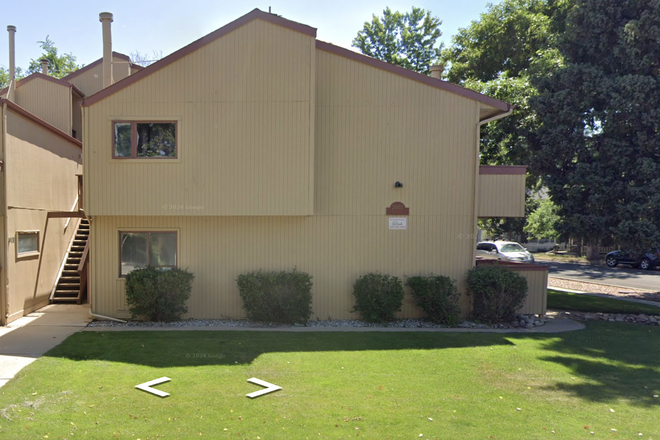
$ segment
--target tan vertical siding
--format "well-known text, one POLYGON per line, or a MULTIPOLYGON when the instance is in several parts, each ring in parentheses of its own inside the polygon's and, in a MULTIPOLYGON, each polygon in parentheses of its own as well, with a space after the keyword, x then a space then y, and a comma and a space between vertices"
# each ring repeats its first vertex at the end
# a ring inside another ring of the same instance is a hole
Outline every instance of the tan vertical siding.
MULTIPOLYGON (((92 281, 91 298, 93 313, 128 318, 123 279, 119 278, 119 231, 136 230, 178 230, 178 265, 195 273, 193 292, 188 305, 190 317, 203 318, 244 317, 235 279, 241 273, 260 270, 290 270, 295 267, 313 276, 313 317, 321 319, 355 318, 350 312, 353 306, 352 284, 361 275, 373 270, 398 276, 403 280, 406 276, 433 273, 445 275, 457 280, 462 288, 472 249, 458 237, 462 222, 460 218, 450 218, 443 222, 432 216, 411 217, 406 231, 388 230, 388 216, 245 217, 133 217, 97 216, 92 219, 91 243, 92 247, 92 281)), ((423 316, 423 312, 415 306, 411 296, 407 293, 400 316, 412 317, 423 316)))
MULTIPOLYGON (((90 68, 79 74, 65 79, 69 82, 74 85, 87 96, 90 96, 98 92, 103 89, 103 78, 102 63, 98 63, 98 64, 90 68)), ((127 60, 113 55, 113 79, 115 83, 125 78, 130 75, 130 66, 127 60)))
POLYGON ((71 91, 70 87, 40 78, 36 78, 23 82, 16 90, 15 99, 16 103, 31 113, 59 129, 65 133, 70 135, 72 126, 71 113, 71 91))
POLYGON ((7 245, 7 260, 2 269, 5 274, 9 321, 16 319, 46 303, 75 227, 75 220, 65 229, 66 219, 53 219, 46 221, 47 210, 69 211, 77 196, 77 183, 75 174, 81 172, 81 148, 11 111, 6 111, 7 128, 5 150, 6 210, 7 237, 15 239, 7 245), (16 243, 16 231, 39 230, 40 253, 38 257, 17 258, 16 243))
POLYGON ((521 313, 528 314, 545 314, 547 307, 547 302, 548 270, 535 270, 531 271, 522 270, 517 272, 528 280, 528 295, 526 301, 521 309, 521 313))
POLYGON ((483 218, 494 217, 525 217, 525 181, 526 177, 524 174, 512 175, 493 175, 479 175, 479 182, 480 186, 479 195, 479 217, 483 218))
POLYGON ((86 173, 85 180, 87 212, 93 215, 308 215, 313 213, 311 180, 314 146, 310 144, 314 130, 312 112, 314 103, 312 69, 314 38, 257 19, 85 109, 90 129, 85 134, 85 162, 94 172, 86 173), (178 156, 176 160, 112 159, 112 120, 176 120, 178 125, 178 156))

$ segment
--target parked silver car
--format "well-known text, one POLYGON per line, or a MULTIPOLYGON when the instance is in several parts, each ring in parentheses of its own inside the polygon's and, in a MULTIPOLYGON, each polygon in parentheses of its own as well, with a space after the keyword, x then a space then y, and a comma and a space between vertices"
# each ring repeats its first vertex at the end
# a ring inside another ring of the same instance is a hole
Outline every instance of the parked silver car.
POLYGON ((495 241, 493 242, 481 242, 477 244, 477 256, 486 259, 504 260, 528 263, 534 263, 534 256, 519 244, 514 242, 500 241, 495 241))

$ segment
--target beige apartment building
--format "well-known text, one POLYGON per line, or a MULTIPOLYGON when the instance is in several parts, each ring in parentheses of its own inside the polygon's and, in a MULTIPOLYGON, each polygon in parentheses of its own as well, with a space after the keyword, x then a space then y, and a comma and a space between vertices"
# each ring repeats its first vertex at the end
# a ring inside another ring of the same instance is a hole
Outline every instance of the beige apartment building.
MULTIPOLYGON (((0 252, 0 324, 7 324, 53 301, 71 302, 84 300, 85 288, 84 283, 86 268, 85 243, 79 239, 86 227, 79 194, 82 189, 82 117, 81 104, 84 97, 102 90, 102 75, 98 71, 101 59, 63 79, 58 79, 49 75, 47 63, 42 63, 43 70, 18 81, 14 80, 14 42, 16 27, 8 26, 10 53, 10 85, 0 91, 0 176, 0 231, 4 244, 0 252)), ((114 53, 115 77, 120 80, 139 70, 125 55, 114 53)))
MULTIPOLYGON (((479 167, 480 125, 510 114, 511 105, 435 78, 412 72, 315 39, 316 29, 257 9, 178 51, 83 100, 84 211, 91 224, 90 299, 94 314, 120 318, 130 318, 125 295, 125 275, 137 266, 182 267, 196 274, 187 317, 202 318, 244 318, 235 277, 248 271, 301 270, 313 275, 313 319, 354 318, 352 285, 360 275, 373 271, 399 276, 435 273, 455 278, 463 295, 462 308, 466 315, 471 307, 464 285, 466 272, 475 265, 476 223, 480 216, 524 216, 525 167, 479 167)), ((543 314, 547 272, 521 267, 534 291, 524 311, 543 314)), ((407 292, 400 317, 424 316, 407 292)))

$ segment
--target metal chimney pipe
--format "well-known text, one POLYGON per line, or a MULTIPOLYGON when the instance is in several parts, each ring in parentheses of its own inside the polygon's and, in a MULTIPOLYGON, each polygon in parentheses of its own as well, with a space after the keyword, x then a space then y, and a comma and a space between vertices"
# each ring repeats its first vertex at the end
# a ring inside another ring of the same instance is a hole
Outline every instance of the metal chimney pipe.
POLYGON ((47 75, 48 75, 48 65, 49 61, 45 58, 40 60, 42 68, 42 74, 47 75))
POLYGON ((7 30, 9 34, 9 81, 8 88, 7 99, 11 101, 15 101, 15 73, 16 69, 15 64, 15 37, 16 27, 12 25, 8 25, 7 30))
POLYGON ((102 23, 103 41, 103 87, 106 88, 113 84, 112 65, 112 47, 111 24, 113 21, 113 14, 108 12, 103 12, 99 14, 99 19, 102 23))
POLYGON ((430 68, 430 75, 432 78, 441 79, 441 76, 444 70, 444 65, 432 65, 430 68))

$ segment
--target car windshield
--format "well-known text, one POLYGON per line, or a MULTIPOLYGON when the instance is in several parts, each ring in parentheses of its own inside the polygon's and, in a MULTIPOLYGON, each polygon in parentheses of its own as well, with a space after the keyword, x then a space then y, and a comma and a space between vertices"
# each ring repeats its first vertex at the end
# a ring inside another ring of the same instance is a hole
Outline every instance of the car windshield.
POLYGON ((500 252, 504 253, 509 252, 525 252, 525 249, 523 248, 519 245, 514 243, 509 243, 511 244, 506 244, 501 247, 500 252))

